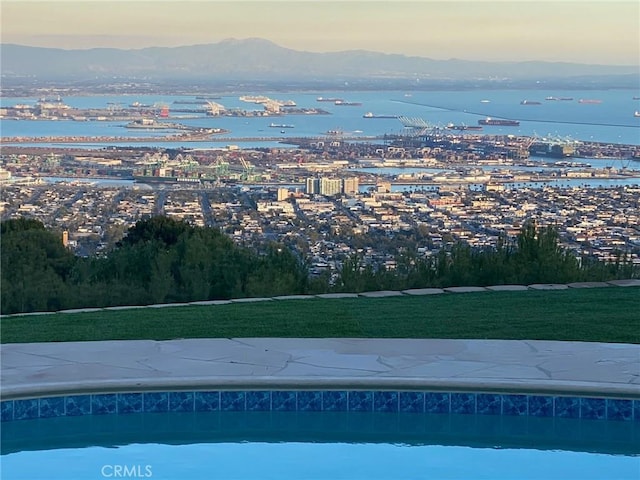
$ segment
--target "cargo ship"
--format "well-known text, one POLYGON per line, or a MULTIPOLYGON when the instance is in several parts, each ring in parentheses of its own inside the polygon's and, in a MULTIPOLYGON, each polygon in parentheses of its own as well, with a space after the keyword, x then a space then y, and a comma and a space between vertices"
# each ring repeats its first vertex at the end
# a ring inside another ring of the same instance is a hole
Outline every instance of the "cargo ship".
POLYGON ((500 119, 496 119, 489 117, 485 119, 478 120, 478 125, 499 126, 519 126, 520 122, 516 120, 500 119))
POLYGON ((149 175, 141 174, 134 174, 133 178, 135 182, 146 183, 176 183, 195 184, 201 182, 200 178, 192 177, 170 176, 149 175))
POLYGON ((583 104, 598 104, 602 103, 602 100, 594 99, 580 99, 579 98, 578 103, 583 104))
POLYGON ((152 105, 146 104, 144 104, 138 101, 135 101, 129 105, 129 107, 134 108, 150 108, 151 106, 152 105))
POLYGON ((529 154, 535 156, 544 156, 554 158, 565 158, 572 157, 575 153, 575 147, 571 144, 536 142, 529 147, 529 154))
POLYGON ((341 106, 360 106, 363 104, 360 102, 353 102, 342 100, 337 100, 333 103, 336 105, 341 106))
POLYGON ((173 123, 157 122, 153 119, 148 119, 144 118, 142 119, 137 119, 125 125, 126 128, 134 129, 163 130, 169 130, 182 129, 181 125, 173 123))
POLYGON ((271 100, 267 97, 262 95, 256 96, 247 95, 239 96, 239 100, 244 102, 260 104, 270 101, 271 100))
POLYGON ((321 102, 333 102, 342 101, 344 100, 340 98, 326 97, 317 97, 316 101, 321 102))
POLYGON ((450 130, 465 131, 469 130, 478 131, 483 129, 483 127, 481 126, 456 125, 450 123, 451 124, 447 124, 445 128, 450 130))
POLYGON ((274 128, 294 128, 294 125, 288 124, 281 124, 271 123, 269 126, 269 127, 274 128))
POLYGON ((522 105, 541 105, 541 102, 528 100, 523 100, 519 103, 522 105))
POLYGON ((381 115, 373 114, 372 112, 368 112, 363 115, 363 118, 368 118, 385 119, 396 119, 399 117, 396 115, 381 115))
POLYGON ((134 181, 144 183, 173 183, 178 181, 178 176, 162 176, 146 175, 142 175, 134 174, 133 177, 134 181))

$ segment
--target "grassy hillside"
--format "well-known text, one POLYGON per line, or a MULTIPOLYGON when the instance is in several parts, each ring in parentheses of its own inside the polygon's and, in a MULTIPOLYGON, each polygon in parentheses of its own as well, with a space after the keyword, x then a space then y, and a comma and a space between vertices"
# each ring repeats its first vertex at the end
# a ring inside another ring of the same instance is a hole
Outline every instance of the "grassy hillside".
POLYGON ((143 339, 163 340, 180 338, 251 337, 326 337, 526 339, 566 340, 606 342, 640 343, 640 289, 611 287, 594 289, 573 289, 557 291, 491 292, 376 298, 317 299, 283 300, 210 306, 189 306, 102 311, 86 313, 39 315, 1 318, 1 343, 143 339))

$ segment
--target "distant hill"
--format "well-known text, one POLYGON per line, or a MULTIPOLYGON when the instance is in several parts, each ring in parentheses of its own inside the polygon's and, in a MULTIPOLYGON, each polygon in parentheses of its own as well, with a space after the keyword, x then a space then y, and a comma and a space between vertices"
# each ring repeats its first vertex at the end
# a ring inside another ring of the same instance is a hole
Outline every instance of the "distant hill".
POLYGON ((33 47, 11 44, 1 44, 1 69, 4 78, 21 77, 34 77, 40 79, 84 79, 114 77, 121 78, 142 78, 153 81, 162 80, 244 79, 253 81, 304 80, 320 81, 330 79, 345 81, 352 79, 373 79, 468 80, 490 81, 579 78, 588 79, 623 77, 636 82, 639 75, 638 66, 615 66, 544 62, 484 62, 453 59, 443 60, 359 50, 330 53, 314 53, 284 48, 264 39, 229 39, 217 43, 169 48, 159 47, 130 50, 106 48, 75 50, 33 47))

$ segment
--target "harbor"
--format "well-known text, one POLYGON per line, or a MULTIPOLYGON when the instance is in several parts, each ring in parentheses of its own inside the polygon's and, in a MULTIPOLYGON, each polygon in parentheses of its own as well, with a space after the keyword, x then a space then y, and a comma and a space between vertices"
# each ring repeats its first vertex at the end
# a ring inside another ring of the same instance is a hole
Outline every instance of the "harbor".
MULTIPOLYGON (((343 253, 353 251, 345 235, 401 239, 410 232, 422 232, 424 256, 460 240, 476 246, 494 245, 499 234, 515 235, 524 218, 534 218, 542 225, 558 225, 563 245, 579 254, 611 260, 614 249, 637 249, 637 200, 640 187, 640 126, 631 114, 637 107, 625 92, 572 92, 573 101, 544 100, 545 96, 564 97, 556 92, 505 92, 481 91, 432 96, 427 92, 414 92, 410 98, 403 92, 316 92, 256 95, 239 93, 207 96, 208 112, 192 113, 174 111, 199 107, 194 97, 141 96, 127 100, 133 115, 119 113, 122 97, 71 97, 63 104, 100 117, 82 120, 45 110, 46 116, 13 120, 3 117, 0 181, 4 192, 3 218, 28 214, 69 232, 70 247, 80 255, 105 250, 120 225, 132 225, 142 215, 165 214, 203 225, 220 226, 236 242, 247 244, 267 238, 304 244, 312 275, 339 270, 343 253), (279 106, 282 112, 267 112, 264 99, 290 99, 296 106, 279 106), (479 125, 486 118, 518 121, 520 125, 479 125), (578 98, 603 98, 602 104, 579 104, 578 98), (520 105, 522 98, 543 103, 532 107, 520 105), (598 109, 598 116, 585 116, 584 109, 598 109), (321 226, 327 237, 312 235, 321 226), (336 100, 363 105, 335 105, 336 100), (318 102, 325 113, 315 114, 318 102)), ((388 262, 393 269, 393 256, 382 247, 363 250, 365 262, 388 262)))
POLYGON ((88 133, 92 130, 102 130, 113 125, 122 126, 135 120, 152 119, 162 122, 174 122, 196 127, 226 129, 238 138, 278 136, 279 130, 269 128, 270 123, 295 125, 296 136, 317 137, 330 130, 342 131, 346 136, 360 129, 363 136, 375 137, 402 133, 403 125, 398 121, 398 117, 421 118, 427 127, 445 129, 448 125, 460 127, 483 127, 478 133, 539 137, 555 136, 580 141, 596 141, 620 144, 640 144, 640 124, 634 114, 639 108, 630 91, 573 91, 569 92, 547 91, 481 91, 413 92, 410 97, 401 91, 345 92, 323 92, 319 95, 313 92, 269 93, 258 95, 238 93, 211 94, 206 100, 187 95, 151 95, 59 96, 49 93, 41 103, 39 97, 3 97, 0 112, 4 137, 29 136, 50 136, 63 130, 71 136, 106 136, 104 132, 88 133), (487 118, 518 121, 519 126, 478 125, 487 118), (244 97, 265 97, 275 102, 269 111, 264 104, 240 101, 244 97), (347 108, 335 104, 336 99, 363 104, 347 108), (579 104, 579 98, 603 100, 601 104, 579 104), (543 103, 533 107, 521 106, 522 98, 543 103), (179 112, 183 107, 198 108, 198 113, 179 112), (549 97, 573 99, 564 101, 547 101, 549 97), (295 103, 296 107, 280 105, 289 101, 295 103), (334 101, 317 102, 318 96, 334 101), (201 105, 173 102, 201 102, 201 105))

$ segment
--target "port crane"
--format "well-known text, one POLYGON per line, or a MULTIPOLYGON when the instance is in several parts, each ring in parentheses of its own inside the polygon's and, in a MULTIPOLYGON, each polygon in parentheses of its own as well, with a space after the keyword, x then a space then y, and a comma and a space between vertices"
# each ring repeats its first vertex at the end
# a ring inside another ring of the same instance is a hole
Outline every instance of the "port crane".
POLYGON ((225 159, 224 157, 219 155, 216 158, 214 165, 216 172, 216 176, 219 177, 228 175, 229 171, 229 164, 225 159))
POLYGON ((61 158, 60 155, 58 155, 54 153, 48 153, 44 158, 44 160, 46 165, 56 167, 60 165, 61 158))
POLYGON ((168 163, 169 159, 168 155, 166 153, 162 154, 158 152, 151 154, 148 152, 143 155, 142 163, 146 165, 156 165, 160 167, 164 167, 168 163))
POLYGON ((403 127, 410 128, 417 128, 415 129, 424 128, 431 128, 431 125, 423 119, 418 117, 414 117, 398 116, 398 120, 402 123, 403 127))
POLYGON ((227 177, 229 173, 229 163, 222 155, 218 155, 212 163, 210 167, 206 169, 207 173, 203 177, 204 180, 211 181, 219 182, 221 178, 227 177))
POLYGON ((441 129, 437 126, 429 123, 423 119, 418 117, 413 117, 399 116, 398 119, 403 126, 403 131, 402 136, 409 137, 415 137, 436 136, 441 129))
POLYGON ((211 116, 218 116, 227 109, 222 105, 218 103, 210 101, 207 101, 207 103, 209 110, 208 114, 211 116))
POLYGON ((193 172, 199 167, 199 163, 193 158, 191 154, 187 154, 184 156, 179 152, 174 159, 174 162, 181 168, 188 172, 193 172))
POLYGON ((107 110, 112 113, 119 112, 123 111, 123 107, 121 102, 108 102, 107 110))
POLYGON ((250 180, 252 176, 254 168, 250 163, 246 161, 244 157, 240 156, 239 158, 239 162, 240 162, 243 168, 243 173, 241 178, 244 180, 250 180))

